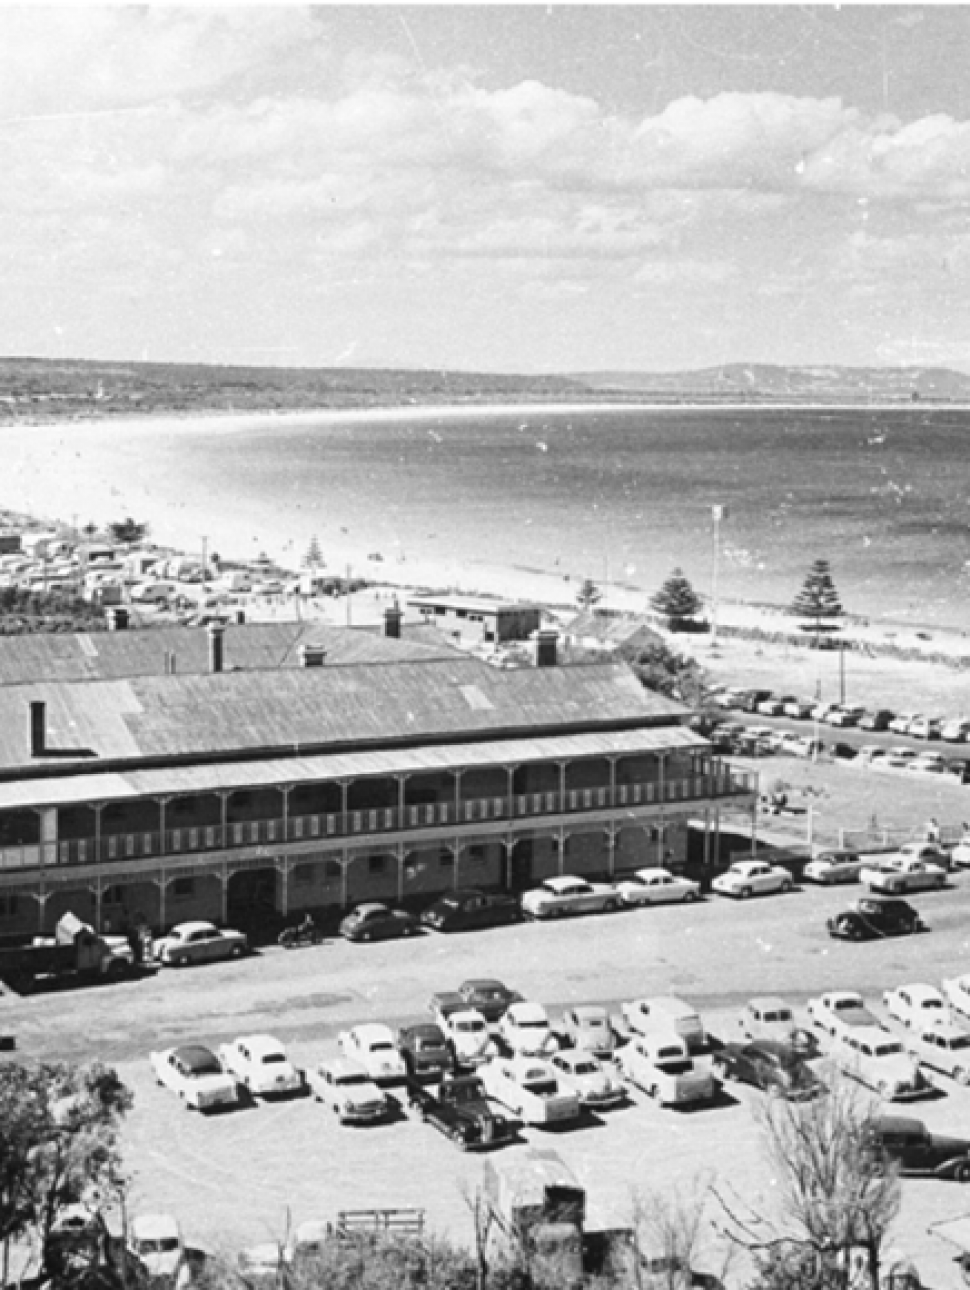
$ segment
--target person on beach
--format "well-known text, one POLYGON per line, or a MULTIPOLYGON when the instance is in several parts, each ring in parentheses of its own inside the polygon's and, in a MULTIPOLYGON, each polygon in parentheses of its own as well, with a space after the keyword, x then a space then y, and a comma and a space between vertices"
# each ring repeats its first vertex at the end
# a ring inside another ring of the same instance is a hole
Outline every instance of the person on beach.
POLYGON ((933 817, 927 823, 925 830, 926 840, 935 843, 939 843, 941 836, 940 827, 935 817, 933 817))

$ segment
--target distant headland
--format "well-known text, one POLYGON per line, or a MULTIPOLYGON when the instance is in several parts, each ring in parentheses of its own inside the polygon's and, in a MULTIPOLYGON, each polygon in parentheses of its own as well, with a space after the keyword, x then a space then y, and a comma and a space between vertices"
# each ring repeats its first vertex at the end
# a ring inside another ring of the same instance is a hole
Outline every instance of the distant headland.
POLYGON ((693 371, 669 372, 608 371, 562 374, 504 374, 422 369, 343 368, 296 368, 0 357, 0 425, 48 421, 235 413, 255 413, 478 406, 644 404, 704 406, 873 406, 921 404, 947 406, 970 404, 970 374, 942 368, 896 367, 784 366, 736 363, 693 371))

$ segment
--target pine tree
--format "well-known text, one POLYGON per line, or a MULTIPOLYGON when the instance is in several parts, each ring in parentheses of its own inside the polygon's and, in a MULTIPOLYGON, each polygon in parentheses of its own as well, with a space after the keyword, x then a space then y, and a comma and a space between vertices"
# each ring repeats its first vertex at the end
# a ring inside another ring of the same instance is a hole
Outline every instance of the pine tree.
POLYGON ((576 599, 581 608, 586 612, 591 612, 593 608, 602 598, 602 592, 591 579, 585 578, 577 593, 576 599))
POLYGON ((815 632, 815 648, 819 647, 821 632, 837 630, 837 624, 833 620, 842 616, 844 611, 832 578, 828 562, 821 558, 813 563, 802 587, 789 608, 790 614, 810 621, 801 625, 801 630, 815 632))
POLYGON ((320 566, 324 563, 322 553, 317 536, 313 535, 306 553, 304 557, 304 565, 309 569, 314 569, 320 566))
POLYGON ((666 617, 669 629, 673 631, 684 630, 694 618, 700 607, 700 599, 681 569, 676 567, 659 590, 651 599, 651 607, 666 617))

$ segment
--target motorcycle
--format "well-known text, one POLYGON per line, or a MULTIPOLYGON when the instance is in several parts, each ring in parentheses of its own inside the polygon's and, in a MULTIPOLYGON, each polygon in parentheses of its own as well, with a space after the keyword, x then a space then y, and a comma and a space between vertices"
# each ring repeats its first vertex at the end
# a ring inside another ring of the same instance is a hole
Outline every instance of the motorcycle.
POLYGON ((284 928, 278 938, 278 944, 282 947, 288 949, 299 948, 318 945, 322 943, 324 939, 323 933, 315 926, 310 928, 302 925, 284 928))

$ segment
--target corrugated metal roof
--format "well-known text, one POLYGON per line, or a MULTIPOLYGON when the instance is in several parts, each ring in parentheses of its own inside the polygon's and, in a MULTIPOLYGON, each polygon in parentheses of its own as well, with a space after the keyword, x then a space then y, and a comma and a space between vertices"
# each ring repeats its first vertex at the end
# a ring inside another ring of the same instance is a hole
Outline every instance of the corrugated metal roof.
POLYGON ((548 759, 647 753, 708 747, 707 741, 686 727, 669 726, 648 729, 563 735, 382 750, 271 758, 242 763, 234 762, 99 774, 83 773, 63 779, 23 780, 0 784, 0 809, 42 805, 52 806, 93 801, 109 801, 160 794, 187 794, 245 787, 254 788, 337 779, 452 769, 456 766, 485 767, 548 759))
POLYGON ((644 689, 624 664, 500 671, 471 658, 449 657, 420 662, 179 676, 139 677, 118 681, 0 687, 0 770, 61 764, 73 758, 125 759, 200 756, 215 760, 227 753, 288 749, 322 750, 328 745, 391 744, 406 741, 432 742, 445 736, 470 738, 480 733, 513 734, 610 724, 671 724, 684 716, 684 706, 644 689), (28 744, 28 700, 43 700, 47 705, 47 757, 30 758, 28 744))
MULTIPOLYGON (((35 680, 58 681, 119 679, 129 677, 165 674, 167 656, 173 657, 176 672, 184 675, 209 672, 209 642, 207 628, 170 626, 113 632, 66 634, 39 633, 14 637, 0 637, 0 685, 19 684, 35 680)), ((301 667, 300 647, 304 644, 320 645, 326 650, 327 666, 448 657, 454 652, 449 645, 426 635, 422 639, 390 638, 372 629, 349 628, 315 622, 226 624, 223 634, 225 670, 270 670, 301 667)))

